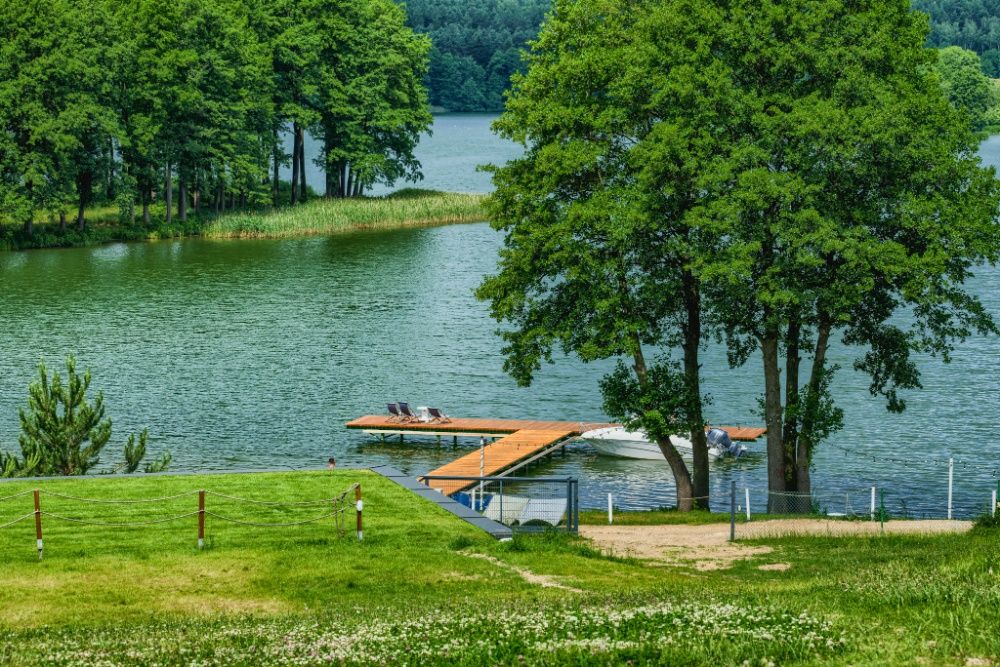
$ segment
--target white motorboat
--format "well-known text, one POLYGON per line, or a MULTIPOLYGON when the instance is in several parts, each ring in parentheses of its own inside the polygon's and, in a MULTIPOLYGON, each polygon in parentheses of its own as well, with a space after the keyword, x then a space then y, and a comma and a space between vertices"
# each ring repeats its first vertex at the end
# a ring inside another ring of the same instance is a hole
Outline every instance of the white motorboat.
MULTIPOLYGON (((622 458, 650 460, 664 460, 663 455, 658 445, 649 439, 644 431, 630 431, 622 426, 611 426, 584 432, 580 439, 589 444, 600 454, 622 458)), ((726 432, 720 429, 711 429, 708 434, 710 457, 717 459, 741 456, 745 451, 745 447, 733 443, 726 432)), ((683 457, 690 458, 693 452, 693 446, 688 438, 678 435, 670 435, 670 441, 683 457)))

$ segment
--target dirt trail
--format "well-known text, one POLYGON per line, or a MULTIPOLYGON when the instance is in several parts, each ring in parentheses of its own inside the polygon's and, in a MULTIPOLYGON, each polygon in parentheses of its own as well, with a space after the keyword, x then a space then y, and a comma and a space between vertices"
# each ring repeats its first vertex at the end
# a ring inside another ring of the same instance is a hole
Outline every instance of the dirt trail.
MULTIPOLYGON (((731 566, 734 561, 772 552, 772 547, 729 542, 729 524, 709 524, 702 525, 604 526, 581 526, 580 533, 594 542, 595 546, 608 553, 692 566, 701 570, 721 569, 731 566)), ((883 529, 879 523, 822 519, 791 519, 749 522, 737 525, 737 540, 770 538, 795 535, 838 536, 879 535, 883 529)), ((930 534, 968 531, 972 522, 937 520, 918 521, 889 521, 884 526, 885 534, 930 534)))

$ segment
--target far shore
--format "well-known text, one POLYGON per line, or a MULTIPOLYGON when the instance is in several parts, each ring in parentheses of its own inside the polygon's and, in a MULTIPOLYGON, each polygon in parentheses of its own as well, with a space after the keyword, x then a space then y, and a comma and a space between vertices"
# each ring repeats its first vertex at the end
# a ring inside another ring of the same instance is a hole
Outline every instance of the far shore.
POLYGON ((116 209, 106 207, 88 210, 86 225, 82 231, 71 221, 63 229, 57 221, 37 222, 30 237, 22 228, 0 227, 0 251, 93 246, 111 243, 194 237, 236 239, 290 238, 333 234, 365 230, 387 230, 484 221, 483 194, 444 192, 407 188, 385 196, 342 199, 313 198, 303 204, 272 209, 242 210, 221 214, 190 215, 186 222, 175 218, 167 225, 162 207, 155 211, 152 224, 122 222, 116 209))

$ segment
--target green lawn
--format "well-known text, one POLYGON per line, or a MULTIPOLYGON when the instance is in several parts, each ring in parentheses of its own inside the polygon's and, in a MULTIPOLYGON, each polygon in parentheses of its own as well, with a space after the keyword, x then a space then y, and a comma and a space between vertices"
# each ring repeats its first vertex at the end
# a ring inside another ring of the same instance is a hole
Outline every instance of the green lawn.
MULTIPOLYGON (((197 509, 196 489, 208 489, 207 509, 220 515, 255 522, 295 521, 327 512, 326 506, 282 510, 223 498, 211 492, 259 500, 302 501, 333 497, 360 481, 365 499, 365 541, 353 537, 353 507, 348 508, 347 532, 339 537, 332 521, 286 528, 239 527, 208 517, 206 549, 196 549, 196 517, 138 528, 113 528, 67 523, 45 515, 45 558, 38 562, 31 519, 0 531, 0 664, 323 664, 330 661, 354 664, 680 664, 988 664, 1000 654, 1000 534, 994 530, 936 537, 788 538, 767 542, 775 550, 716 572, 602 556, 580 539, 547 534, 500 543, 372 473, 346 470, 334 472, 70 479, 0 484, 0 497, 41 487, 43 512, 90 520, 137 521, 188 513, 197 509), (135 505, 85 504, 52 496, 52 492, 97 499, 146 498, 186 494, 168 502, 135 505), (759 570, 767 563, 790 563, 788 571, 759 570)), ((0 525, 32 510, 30 494, 0 502, 0 525)))

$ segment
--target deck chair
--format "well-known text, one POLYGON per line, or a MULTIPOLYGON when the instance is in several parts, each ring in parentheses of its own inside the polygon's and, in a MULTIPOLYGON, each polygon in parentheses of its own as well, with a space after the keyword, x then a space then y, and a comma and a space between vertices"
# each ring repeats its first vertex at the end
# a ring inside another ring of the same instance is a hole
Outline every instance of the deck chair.
POLYGON ((431 407, 427 408, 431 417, 431 423, 448 423, 452 420, 446 415, 444 415, 442 411, 436 408, 431 407))
POLYGON ((399 412, 401 413, 401 421, 406 422, 412 422, 419 421, 419 417, 410 409, 408 403, 404 402, 399 402, 398 405, 399 412))
POLYGON ((390 414, 389 421, 402 421, 403 417, 398 408, 396 403, 388 403, 387 406, 388 411, 390 414))

